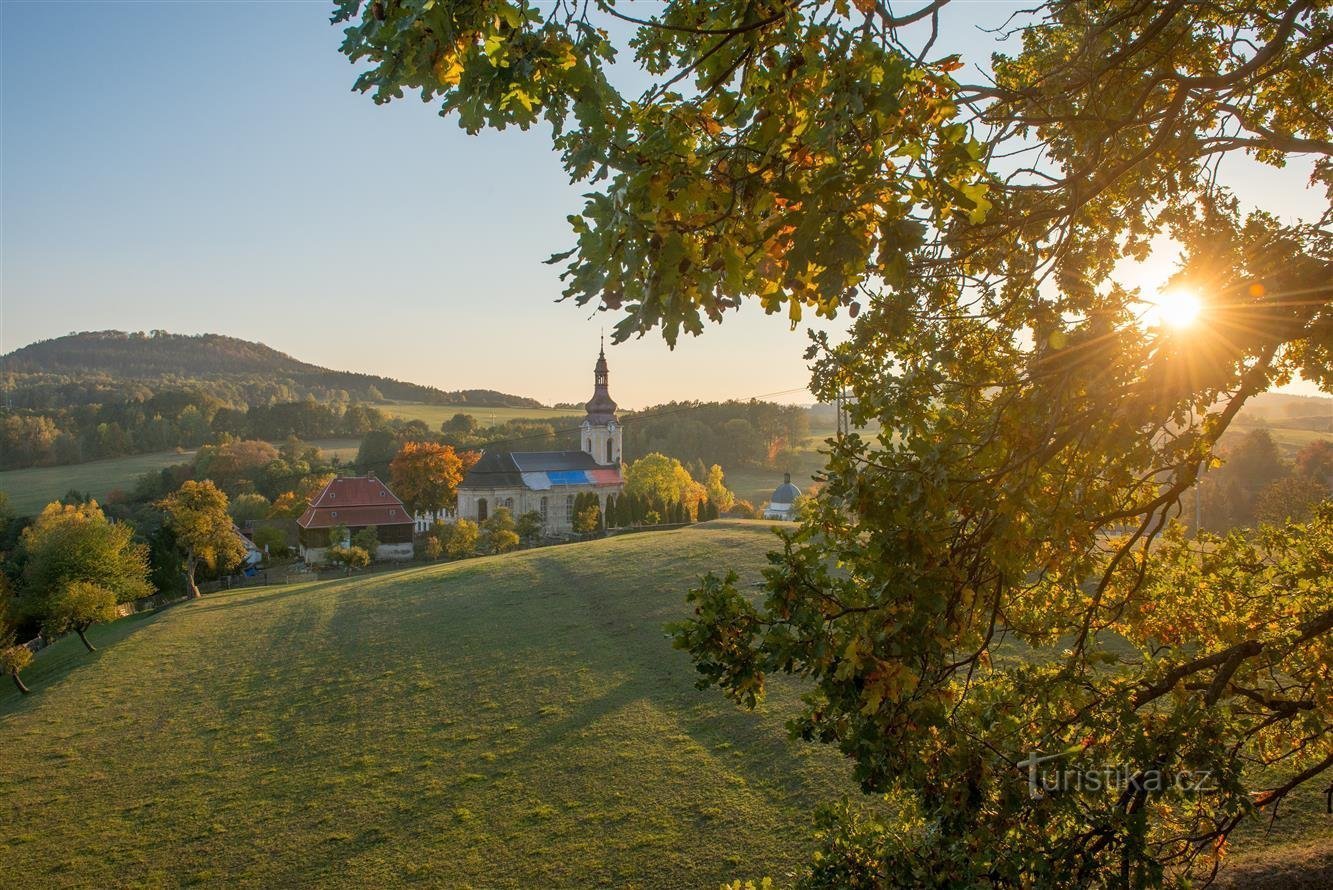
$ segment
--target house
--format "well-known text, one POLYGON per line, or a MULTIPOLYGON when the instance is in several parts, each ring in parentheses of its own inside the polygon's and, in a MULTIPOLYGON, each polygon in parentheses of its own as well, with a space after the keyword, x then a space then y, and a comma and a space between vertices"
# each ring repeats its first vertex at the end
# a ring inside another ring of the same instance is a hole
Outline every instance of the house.
POLYGON ((796 499, 801 496, 800 489, 792 483, 790 473, 785 473, 784 482, 776 488, 769 502, 763 509, 763 518, 786 521, 793 521, 797 518, 795 505, 796 499))
POLYGON ((579 493, 594 493, 604 513, 609 498, 623 491, 621 460, 622 431, 616 416, 617 405, 609 396, 609 370, 603 348, 594 367, 594 394, 586 405, 586 415, 580 426, 581 450, 536 452, 515 452, 487 449, 480 460, 471 467, 457 489, 457 517, 483 522, 500 507, 508 508, 515 517, 534 511, 542 517, 542 531, 548 535, 562 535, 574 532, 574 502, 579 493))
POLYGON ((336 477, 317 494, 297 522, 300 554, 307 563, 320 563, 325 561, 331 530, 341 527, 347 528, 348 538, 338 543, 346 544, 351 536, 368 527, 375 527, 379 543, 373 558, 392 560, 410 560, 413 555, 414 518, 412 514, 386 484, 373 475, 336 477))

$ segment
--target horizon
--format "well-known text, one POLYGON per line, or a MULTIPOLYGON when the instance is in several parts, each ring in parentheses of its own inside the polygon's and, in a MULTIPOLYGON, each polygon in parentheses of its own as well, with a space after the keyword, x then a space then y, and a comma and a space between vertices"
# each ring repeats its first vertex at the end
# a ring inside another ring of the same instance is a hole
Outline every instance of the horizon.
MULTIPOLYGON (((337 52, 342 30, 328 24, 326 4, 7 3, 1 8, 0 159, 0 354, 75 331, 163 329, 182 334, 214 333, 260 342, 308 363, 454 390, 491 389, 553 403, 581 399, 599 337, 618 317, 560 302, 559 270, 542 261, 573 243, 564 216, 577 210, 585 186, 566 184, 545 126, 468 136, 431 106, 405 99, 382 107, 350 89, 358 70, 337 52)), ((620 400, 637 406, 686 399, 809 402, 805 323, 792 332, 786 319, 748 304, 700 337, 682 337, 674 352, 655 334, 607 347, 620 400)), ((1321 198, 1305 185, 1303 162, 1279 171, 1249 162, 1225 177, 1243 200, 1264 196, 1283 217, 1305 218, 1321 198)), ((975 65, 996 43, 979 30, 1022 4, 973 2, 947 7, 940 47, 975 65)), ((1125 277, 1150 290, 1167 277, 1170 258, 1158 255, 1125 277)), ((1277 391, 1308 395, 1321 393, 1300 380, 1277 391)), ((842 317, 813 326, 837 334, 849 321, 842 317)))

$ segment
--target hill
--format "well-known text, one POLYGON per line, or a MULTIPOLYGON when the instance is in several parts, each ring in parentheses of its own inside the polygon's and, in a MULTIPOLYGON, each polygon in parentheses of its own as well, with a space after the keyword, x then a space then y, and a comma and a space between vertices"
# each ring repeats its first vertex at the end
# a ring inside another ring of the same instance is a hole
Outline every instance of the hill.
POLYGON ((338 391, 366 401, 388 399, 453 405, 542 407, 536 400, 489 390, 442 391, 436 388, 373 375, 333 370, 303 362, 264 344, 216 334, 182 335, 163 331, 143 332, 100 331, 76 333, 27 345, 0 358, 14 407, 47 407, 52 401, 50 390, 67 382, 99 396, 105 386, 122 387, 133 382, 153 389, 176 388, 184 384, 227 400, 234 400, 237 389, 262 382, 266 385, 242 400, 259 404, 274 400, 271 393, 285 386, 296 399, 311 395, 319 398, 338 391))
POLYGON ((715 693, 697 692, 690 662, 664 638, 663 624, 684 615, 683 591, 707 568, 731 566, 755 580, 773 538, 762 523, 718 523, 684 531, 643 534, 373 576, 227 594, 94 629, 97 655, 63 639, 25 673, 36 693, 21 701, 8 685, 0 695, 0 855, 9 870, 43 884, 398 885, 707 887, 735 876, 784 875, 809 855, 812 808, 847 791, 847 765, 831 751, 790 743, 783 727, 797 690, 781 682, 760 714, 740 712, 715 693))
MULTIPOLYGON (((847 763, 827 748, 791 743, 782 724, 797 705, 797 686, 774 677, 766 705, 754 714, 736 709, 715 692, 695 690, 691 665, 664 637, 663 624, 684 616, 683 591, 709 568, 733 567, 747 585, 756 579, 774 540, 766 523, 732 521, 340 580, 212 595, 205 600, 93 628, 94 655, 68 637, 44 652, 24 676, 36 691, 25 699, 0 686, 0 855, 10 871, 45 885, 438 886, 535 887, 708 887, 736 877, 773 876, 780 883, 809 856, 812 812, 822 802, 854 795, 847 763)), ((1232 887, 1318 886, 1333 868, 1321 822, 1322 797, 1313 789, 1271 833, 1262 824, 1245 830, 1223 875, 1232 887)))

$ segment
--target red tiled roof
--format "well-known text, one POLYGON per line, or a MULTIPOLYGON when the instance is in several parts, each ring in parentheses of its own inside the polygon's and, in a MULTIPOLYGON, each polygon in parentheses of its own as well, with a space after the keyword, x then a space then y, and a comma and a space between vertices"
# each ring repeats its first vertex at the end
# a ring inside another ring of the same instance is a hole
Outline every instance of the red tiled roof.
POLYGON ((356 477, 336 477, 315 497, 298 521, 301 528, 330 528, 340 525, 354 526, 407 524, 413 522, 413 516, 384 482, 372 476, 356 477))

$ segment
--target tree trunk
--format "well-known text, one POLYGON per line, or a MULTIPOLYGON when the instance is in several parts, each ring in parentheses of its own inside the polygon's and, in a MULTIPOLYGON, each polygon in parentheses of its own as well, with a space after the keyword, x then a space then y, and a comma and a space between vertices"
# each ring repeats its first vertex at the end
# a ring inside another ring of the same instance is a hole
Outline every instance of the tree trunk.
POLYGON ((76 629, 76 633, 89 652, 97 652, 96 648, 91 644, 85 635, 86 626, 78 626, 76 629))
POLYGON ((14 683, 21 694, 29 694, 30 692, 29 688, 23 683, 17 671, 13 671, 11 675, 14 683))
POLYGON ((197 561, 191 553, 187 558, 187 567, 186 576, 189 593, 192 598, 200 598, 201 594, 195 580, 197 561))

